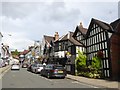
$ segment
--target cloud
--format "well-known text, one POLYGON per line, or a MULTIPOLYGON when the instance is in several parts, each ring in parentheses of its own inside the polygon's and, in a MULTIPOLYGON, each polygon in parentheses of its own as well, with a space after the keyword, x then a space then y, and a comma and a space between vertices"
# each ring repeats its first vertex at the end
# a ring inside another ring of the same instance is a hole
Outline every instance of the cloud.
POLYGON ((118 18, 120 18, 120 2, 119 0, 118 7, 118 18))
POLYGON ((118 12, 117 2, 105 2, 107 3, 101 2, 101 3, 95 2, 89 3, 91 2, 76 2, 70 1, 72 2, 68 2, 65 0, 64 1, 54 2, 55 1, 49 2, 44 1, 38 2, 2 2, 2 16, 0 16, 0 25, 2 28, 1 32, 3 32, 4 37, 3 41, 5 42, 5 38, 6 39, 9 38, 9 40, 6 42, 10 43, 10 47, 12 48, 16 48, 21 49, 26 48, 26 46, 33 45, 34 40, 41 40, 44 34, 45 35, 54 35, 54 32, 58 31, 60 35, 60 36, 67 33, 69 31, 74 31, 75 28, 77 24, 78 24, 82 21, 85 27, 89 27, 88 26, 92 17, 97 18, 106 22, 110 22, 115 20, 117 18, 118 12), (8 33, 9 34, 13 35, 10 37, 8 37, 8 33), (12 41, 10 42, 8 42, 8 41, 12 41))
POLYGON ((76 2, 73 2, 71 3, 72 2, 66 4, 67 8, 71 9, 72 8, 79 8, 79 9, 81 13, 80 12, 78 20, 80 20, 78 23, 81 21, 84 23, 85 27, 89 27, 88 26, 90 22, 91 18, 96 18, 104 21, 109 23, 117 18, 118 9, 117 6, 117 2, 91 2, 93 3, 87 2, 78 2, 80 3, 76 2))
POLYGON ((26 37, 27 36, 23 33, 7 32, 2 33, 4 36, 2 40, 2 42, 5 42, 3 43, 10 46, 10 49, 15 49, 13 50, 17 49, 20 50, 27 49, 29 44, 30 46, 32 44, 33 46, 34 42, 33 41, 26 37))
POLYGON ((29 3, 23 2, 2 2, 2 12, 3 16, 5 16, 10 17, 14 19, 17 18, 25 18, 29 15, 37 11, 36 10, 40 4, 40 6, 45 3, 42 3, 42 2, 38 4, 37 2, 27 2, 29 3))

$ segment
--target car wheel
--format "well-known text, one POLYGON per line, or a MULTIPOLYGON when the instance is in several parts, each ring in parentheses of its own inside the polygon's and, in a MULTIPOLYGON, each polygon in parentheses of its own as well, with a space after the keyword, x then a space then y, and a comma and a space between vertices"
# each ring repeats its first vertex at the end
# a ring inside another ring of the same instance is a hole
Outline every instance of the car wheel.
POLYGON ((62 77, 63 80, 65 77, 62 77))
POLYGON ((41 74, 40 72, 40 76, 43 76, 42 72, 41 74))
POLYGON ((35 70, 35 74, 37 74, 36 68, 35 70))
POLYGON ((47 78, 50 79, 50 73, 47 73, 47 78))

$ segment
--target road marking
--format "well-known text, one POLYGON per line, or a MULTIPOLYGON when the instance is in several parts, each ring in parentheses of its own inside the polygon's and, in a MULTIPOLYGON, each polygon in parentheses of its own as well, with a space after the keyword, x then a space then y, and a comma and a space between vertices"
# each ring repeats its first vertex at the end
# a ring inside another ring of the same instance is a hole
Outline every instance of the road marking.
POLYGON ((71 83, 80 83, 78 81, 74 81, 71 83))

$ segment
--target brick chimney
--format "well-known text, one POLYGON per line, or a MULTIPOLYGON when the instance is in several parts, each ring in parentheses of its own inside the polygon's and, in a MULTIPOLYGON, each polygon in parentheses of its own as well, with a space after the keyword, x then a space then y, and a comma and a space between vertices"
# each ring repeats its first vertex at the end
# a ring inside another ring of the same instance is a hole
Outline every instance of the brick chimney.
POLYGON ((67 37, 69 40, 70 38, 70 32, 69 30, 67 37))
POLYGON ((55 32, 54 38, 55 36, 55 41, 59 39, 59 35, 58 32, 55 32))
POLYGON ((80 28, 83 28, 82 22, 80 22, 80 28))

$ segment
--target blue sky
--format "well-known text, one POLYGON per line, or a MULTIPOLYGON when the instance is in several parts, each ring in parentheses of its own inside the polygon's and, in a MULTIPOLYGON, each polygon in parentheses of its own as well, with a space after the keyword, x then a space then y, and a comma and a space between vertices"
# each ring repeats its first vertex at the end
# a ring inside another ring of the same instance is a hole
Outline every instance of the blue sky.
POLYGON ((88 26, 90 22, 91 19, 94 18, 110 23, 117 19, 118 17, 118 1, 120 0, 115 0, 113 3, 113 0, 109 0, 103 1, 97 0, 97 2, 94 0, 90 1, 86 0, 82 1, 84 0, 59 0, 44 0, 28 0, 21 1, 15 0, 5 0, 3 3, 3 0, 0 4, 0 7, 1 5, 2 9, 0 9, 0 23, 1 31, 4 37, 3 36, 3 40, 1 41, 10 46, 11 49, 16 49, 20 50, 27 49, 28 46, 33 45, 35 39, 36 40, 42 40, 43 35, 49 35, 53 36, 56 31, 60 34, 60 36, 64 35, 65 34, 69 31, 73 31, 74 32, 76 26, 79 25, 80 22, 82 22, 84 27, 88 28, 88 26))

